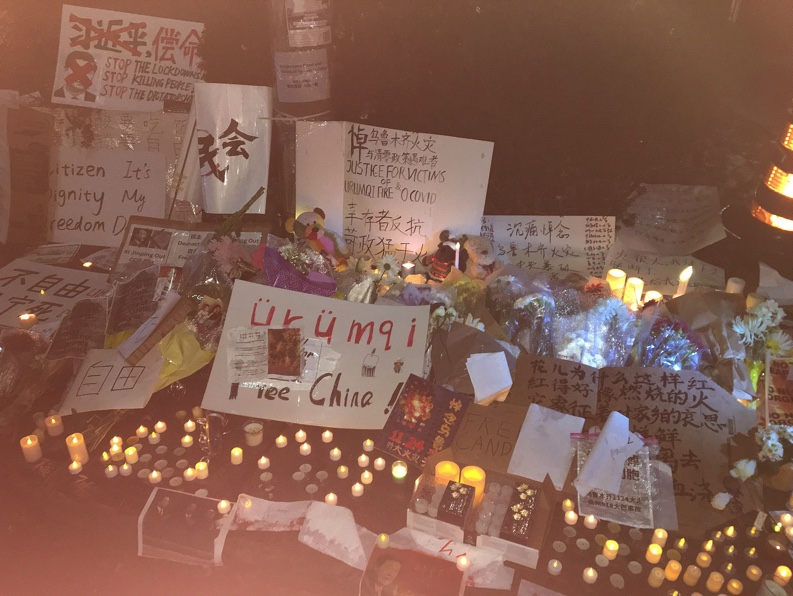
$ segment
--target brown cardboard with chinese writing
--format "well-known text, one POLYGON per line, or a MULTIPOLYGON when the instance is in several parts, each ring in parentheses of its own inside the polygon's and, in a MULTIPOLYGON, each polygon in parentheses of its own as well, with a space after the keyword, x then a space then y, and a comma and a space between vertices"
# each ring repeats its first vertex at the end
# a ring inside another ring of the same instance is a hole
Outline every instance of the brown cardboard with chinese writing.
POLYGON ((501 472, 506 472, 510 461, 528 409, 528 406, 497 402, 487 406, 470 403, 452 444, 455 457, 486 469, 490 469, 501 472))
POLYGON ((597 407, 597 398, 599 383, 599 374, 597 369, 575 362, 547 357, 533 356, 522 353, 518 359, 516 376, 507 403, 529 406, 533 403, 568 414, 593 420, 597 407))

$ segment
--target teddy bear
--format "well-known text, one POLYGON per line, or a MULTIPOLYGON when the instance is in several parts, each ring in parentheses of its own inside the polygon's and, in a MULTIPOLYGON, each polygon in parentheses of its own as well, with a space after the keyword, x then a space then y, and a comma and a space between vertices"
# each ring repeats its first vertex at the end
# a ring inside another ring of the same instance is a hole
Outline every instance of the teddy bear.
POLYGON ((483 236, 464 236, 462 245, 465 257, 463 260, 461 257, 461 268, 466 275, 473 279, 483 280, 490 275, 504 267, 503 263, 496 258, 495 252, 491 240, 483 236))
POLYGON ((284 223, 286 231, 294 234, 296 241, 301 241, 317 252, 328 255, 335 264, 346 262, 346 258, 349 254, 349 249, 345 241, 330 230, 326 230, 324 226, 325 213, 321 208, 316 208, 312 211, 304 212, 295 218, 291 218, 284 223))

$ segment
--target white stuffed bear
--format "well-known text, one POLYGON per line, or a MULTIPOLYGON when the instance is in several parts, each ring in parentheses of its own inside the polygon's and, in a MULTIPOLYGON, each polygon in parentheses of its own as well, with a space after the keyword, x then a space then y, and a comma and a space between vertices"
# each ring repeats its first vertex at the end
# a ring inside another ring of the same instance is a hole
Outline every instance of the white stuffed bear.
POLYGON ((470 236, 465 238, 463 246, 466 255, 464 268, 464 272, 469 278, 483 280, 490 275, 504 267, 502 262, 496 258, 495 252, 491 241, 487 238, 483 236, 470 236))

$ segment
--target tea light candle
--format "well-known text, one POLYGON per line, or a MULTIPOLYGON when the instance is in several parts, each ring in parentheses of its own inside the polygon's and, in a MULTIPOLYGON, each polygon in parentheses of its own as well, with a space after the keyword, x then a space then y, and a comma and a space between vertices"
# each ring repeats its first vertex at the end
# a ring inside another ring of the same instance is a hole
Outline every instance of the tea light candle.
POLYGON ((374 447, 374 443, 371 439, 367 439, 363 441, 363 449, 365 452, 369 452, 373 451, 374 447))
POLYGON ((109 462, 111 458, 110 457, 109 453, 107 451, 103 451, 100 457, 101 461, 104 462, 109 462))
POLYGON ((381 471, 385 469, 385 467, 386 463, 384 459, 380 457, 379 457, 375 459, 373 464, 376 471, 381 471))
POLYGON ((140 439, 147 437, 149 433, 147 427, 146 427, 142 425, 137 428, 135 434, 140 439))
POLYGON ((307 435, 305 431, 301 429, 295 433, 295 439, 298 443, 302 443, 306 441, 307 439, 307 435))
POLYGON ((613 297, 615 297, 621 300, 623 297, 626 280, 626 274, 623 270, 617 269, 612 269, 607 272, 606 282, 608 283, 613 297))
POLYGON ((591 529, 593 530, 597 528, 598 522, 597 518, 593 515, 589 514, 584 517, 584 525, 587 529, 591 529))
POLYGON ((219 513, 224 515, 229 513, 231 509, 231 505, 228 500, 222 499, 224 500, 219 501, 217 505, 217 509, 219 513))
POLYGON ((573 501, 569 499, 565 499, 562 503, 562 510, 565 512, 573 511, 575 507, 573 501))
POLYGON ((122 438, 118 436, 113 436, 115 437, 111 438, 110 443, 111 447, 114 445, 118 445, 119 447, 123 446, 123 440, 122 438))
POLYGON ((127 463, 124 463, 123 465, 119 467, 119 471, 121 475, 125 477, 130 476, 133 470, 131 465, 127 463))
POLYGON ((711 564, 712 560, 711 556, 705 552, 700 552, 696 558, 696 564, 700 567, 704 569, 708 568, 711 564))
POLYGON ((330 457, 331 461, 339 461, 341 457, 341 452, 339 448, 335 447, 334 448, 330 450, 330 457))
POLYGON ((124 456, 127 464, 131 465, 137 463, 139 459, 138 450, 133 446, 127 448, 124 452, 124 456))
POLYGON ((245 443, 248 446, 259 446, 263 441, 263 424, 259 422, 249 422, 243 426, 245 443))
POLYGON ((407 476, 408 468, 407 464, 403 460, 398 460, 393 462, 391 467, 393 479, 397 481, 401 481, 407 476))
POLYGON ((724 534, 720 531, 718 531, 714 533, 713 538, 714 541, 720 543, 724 541, 725 539, 724 534))
POLYGON ((377 537, 376 541, 376 545, 378 548, 385 549, 390 546, 390 538, 388 534, 384 533, 380 533, 377 537))
POLYGON ((679 540, 675 542, 675 547, 679 552, 684 553, 688 550, 688 545, 685 539, 686 538, 680 538, 679 540))
POLYGON ((724 564, 721 570, 724 575, 726 576, 730 576, 734 574, 734 567, 733 563, 729 563, 724 564))
POLYGON ((712 540, 707 540, 703 545, 703 551, 708 552, 706 553, 711 553, 715 552, 715 548, 714 541, 712 540))
POLYGON ((105 474, 108 479, 113 478, 117 476, 118 474, 118 469, 115 465, 109 464, 105 469, 105 474))
POLYGON ((682 566, 679 562, 674 560, 670 560, 667 564, 664 571, 665 577, 669 581, 674 582, 678 579, 680 575, 682 570, 682 566))
POLYGON ((735 546, 733 545, 728 545, 730 546, 726 547, 724 551, 726 556, 730 557, 734 556, 735 552, 735 546))
POLYGON ((585 583, 590 584, 594 584, 597 580, 598 574, 596 570, 591 567, 587 567, 583 573, 583 579, 585 583))
POLYGON ((283 435, 279 435, 275 440, 275 444, 277 448, 282 448, 286 447, 287 443, 287 438, 283 435))
POLYGON ((556 559, 551 559, 548 563, 547 570, 550 575, 556 576, 560 575, 562 569, 562 565, 560 561, 556 559))
POLYGON ((754 581, 759 581, 763 573, 761 568, 755 565, 748 565, 746 572, 746 576, 749 580, 754 581))
POLYGON ((234 465, 240 465, 243 460, 243 451, 240 447, 236 447, 231 450, 231 463, 234 465))
POLYGON ((190 433, 195 431, 196 429, 196 425, 195 421, 191 420, 187 420, 189 421, 185 422, 183 427, 185 432, 190 433))
POLYGON ((742 294, 744 293, 746 283, 744 279, 736 277, 730 277, 727 281, 725 288, 725 293, 742 294))
POLYGON ((727 590, 729 594, 736 596, 741 594, 743 590, 743 583, 736 579, 730 579, 727 583, 727 590))
POLYGON ((464 554, 457 557, 456 565, 458 570, 464 572, 469 568, 470 564, 470 560, 467 555, 464 554))
POLYGON ((613 561, 617 557, 619 549, 619 543, 614 540, 607 540, 604 545, 602 553, 609 561, 613 561))
POLYGON ((791 578, 791 570, 788 566, 781 565, 776 568, 774 575, 774 580, 778 585, 782 586, 786 586, 789 582, 791 578))
POLYGON ((306 456, 310 454, 311 452, 311 446, 309 443, 305 442, 305 443, 301 444, 299 450, 301 455, 306 456))
POLYGON ((193 438, 192 436, 188 434, 189 435, 184 435, 181 439, 181 443, 182 447, 187 448, 191 447, 193 444, 193 438))
POLYGON ((67 437, 65 441, 66 443, 70 458, 74 461, 79 461, 82 465, 89 461, 89 457, 83 435, 80 433, 73 433, 67 437))
POLYGON ((264 470, 270 467, 270 463, 269 459, 265 456, 263 456, 257 461, 257 465, 259 469, 264 470))
POLYGON ((663 550, 661 546, 657 544, 653 543, 648 546, 645 557, 647 561, 652 564, 657 564, 660 560, 663 550))
POLYGON ((338 499, 336 494, 331 492, 326 495, 324 500, 326 504, 331 505, 337 505, 338 499))
POLYGON ((45 420, 45 425, 48 435, 54 437, 59 436, 64 433, 64 428, 61 416, 57 415, 50 415, 45 420))
POLYGON ((694 565, 689 565, 686 570, 683 576, 683 582, 688 586, 693 586, 697 584, 701 576, 702 572, 700 568, 694 565))
POLYGON ((124 458, 124 453, 121 446, 116 444, 110 446, 109 452, 110 458, 114 461, 122 461, 124 458))
POLYGON ((656 588, 660 587, 663 583, 665 577, 664 570, 659 567, 652 568, 648 577, 648 583, 652 588, 656 588))
POLYGON ((148 479, 151 484, 156 484, 160 483, 162 479, 162 475, 161 474, 158 470, 155 470, 149 473, 148 479))
POLYGON ((757 538, 759 534, 759 531, 757 527, 753 526, 751 526, 751 527, 747 529, 746 534, 747 537, 751 539, 757 538))
POLYGON ((201 461, 196 463, 195 467, 196 473, 196 478, 202 480, 208 478, 208 466, 207 462, 201 461))
POLYGON ((358 457, 357 461, 359 466, 363 468, 367 467, 369 464, 369 459, 368 455, 364 454, 362 454, 358 457))
POLYGON ((158 444, 160 441, 160 436, 156 431, 152 431, 148 436, 148 440, 149 444, 158 444))
POLYGON ((361 497, 364 491, 364 486, 360 483, 356 482, 351 488, 351 492, 354 497, 361 497))
POLYGON ((784 527, 787 527, 793 525, 793 516, 791 513, 785 512, 787 513, 784 513, 780 516, 779 521, 784 527))
POLYGON ((29 329, 37 324, 37 318, 36 314, 32 313, 24 313, 18 316, 19 325, 21 329, 29 329))
POLYGON ((653 534, 652 543, 658 545, 663 548, 666 544, 668 536, 667 530, 662 529, 655 529, 653 534))
POLYGON ((734 539, 736 535, 736 530, 734 526, 730 526, 725 529, 724 534, 728 539, 734 539))
POLYGON ((438 484, 446 485, 450 482, 455 482, 459 481, 460 475, 460 467, 454 461, 440 461, 435 466, 435 479, 438 484))
POLYGON ((574 511, 567 511, 564 516, 564 520, 568 525, 573 526, 577 523, 578 519, 578 514, 574 511))
POLYGON ((373 480, 373 476, 371 472, 367 470, 365 470, 361 475, 361 483, 365 485, 371 484, 373 480))
POLYGON ((70 463, 68 467, 69 471, 72 475, 76 475, 82 471, 82 464, 78 461, 74 461, 70 463))
POLYGON ((330 430, 326 430, 322 433, 321 438, 323 443, 329 443, 333 441, 333 434, 330 430))
POLYGON ((724 576, 720 573, 715 571, 711 572, 706 582, 706 588, 710 591, 714 593, 718 593, 722 587, 724 583, 724 576))
POLYGON ((338 478, 343 479, 347 478, 349 473, 349 471, 348 467, 344 465, 340 465, 337 469, 337 474, 338 478))
POLYGON ((20 444, 25 461, 29 463, 33 463, 39 460, 42 456, 42 450, 38 439, 36 435, 29 435, 20 439, 20 444))
POLYGON ((163 421, 159 421, 155 424, 154 429, 155 431, 160 434, 164 433, 167 429, 167 424, 163 421))
POLYGON ((190 467, 189 467, 184 470, 183 474, 184 480, 190 482, 196 479, 196 472, 194 468, 190 467))

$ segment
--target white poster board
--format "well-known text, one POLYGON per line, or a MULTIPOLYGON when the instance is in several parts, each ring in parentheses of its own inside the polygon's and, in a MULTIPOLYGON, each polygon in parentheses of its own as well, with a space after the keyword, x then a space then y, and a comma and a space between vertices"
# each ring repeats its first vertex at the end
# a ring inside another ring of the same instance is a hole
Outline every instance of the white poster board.
POLYGON ((116 110, 151 111, 161 110, 165 100, 185 103, 192 101, 194 83, 203 77, 197 50, 204 30, 204 24, 63 4, 58 57, 53 84, 52 102, 76 106, 116 110))
POLYGON ((204 396, 202 406, 210 410, 269 419, 342 428, 381 429, 409 373, 422 374, 429 307, 403 307, 368 305, 315 296, 237 280, 234 286, 221 340, 204 396), (265 378, 257 383, 232 384, 229 370, 230 330, 245 328, 300 327, 306 340, 303 373, 297 382, 265 378))
POLYGON ((301 122, 297 123, 296 175, 297 213, 319 207, 325 212, 325 227, 343 235, 354 255, 379 258, 388 253, 403 261, 414 259, 419 255, 435 252, 439 233, 446 228, 454 235, 475 233, 481 226, 493 147, 490 142, 390 129, 347 122, 301 122))

